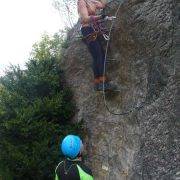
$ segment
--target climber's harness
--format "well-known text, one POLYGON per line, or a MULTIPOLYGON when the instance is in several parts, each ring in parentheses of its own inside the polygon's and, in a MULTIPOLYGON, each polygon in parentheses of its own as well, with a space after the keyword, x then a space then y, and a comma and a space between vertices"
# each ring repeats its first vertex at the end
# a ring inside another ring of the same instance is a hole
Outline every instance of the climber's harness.
POLYGON ((95 30, 93 31, 97 33, 97 35, 101 35, 105 38, 104 39, 108 41, 110 39, 108 35, 108 31, 106 27, 104 25, 104 20, 100 20, 98 21, 94 21, 91 26, 93 26, 91 27, 95 30))
POLYGON ((82 38, 84 39, 84 41, 85 39, 87 43, 91 42, 96 40, 98 35, 98 32, 94 31, 95 32, 91 33, 88 35, 82 38))
POLYGON ((92 27, 94 31, 94 32, 91 33, 84 37, 82 38, 88 43, 96 40, 98 36, 102 35, 107 42, 109 39, 110 39, 108 35, 108 31, 105 27, 104 25, 104 21, 102 20, 98 20, 100 21, 93 21, 90 25, 90 27, 92 27))

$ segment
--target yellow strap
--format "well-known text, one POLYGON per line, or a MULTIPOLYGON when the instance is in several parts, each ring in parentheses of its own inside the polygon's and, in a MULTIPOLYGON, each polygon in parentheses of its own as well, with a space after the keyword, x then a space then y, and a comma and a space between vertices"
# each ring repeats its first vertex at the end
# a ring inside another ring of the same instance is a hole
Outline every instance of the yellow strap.
POLYGON ((55 180, 60 180, 58 176, 57 177, 57 173, 55 176, 55 180))
POLYGON ((85 38, 88 42, 95 41, 97 37, 98 33, 98 31, 97 33, 96 31, 86 36, 85 38))

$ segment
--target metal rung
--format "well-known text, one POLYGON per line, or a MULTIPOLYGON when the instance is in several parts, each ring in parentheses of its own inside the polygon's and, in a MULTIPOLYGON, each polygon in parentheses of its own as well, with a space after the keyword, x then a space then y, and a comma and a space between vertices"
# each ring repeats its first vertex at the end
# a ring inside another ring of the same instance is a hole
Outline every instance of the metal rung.
POLYGON ((122 62, 115 59, 107 59, 106 61, 107 63, 114 62, 122 62))

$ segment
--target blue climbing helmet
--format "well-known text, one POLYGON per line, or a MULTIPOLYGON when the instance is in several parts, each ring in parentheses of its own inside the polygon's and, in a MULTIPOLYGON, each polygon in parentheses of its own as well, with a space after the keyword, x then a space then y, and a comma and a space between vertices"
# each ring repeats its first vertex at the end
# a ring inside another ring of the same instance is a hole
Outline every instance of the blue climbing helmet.
POLYGON ((82 141, 79 136, 71 135, 67 135, 63 140, 61 146, 62 153, 66 156, 71 158, 72 159, 76 158, 78 154, 79 154, 83 147, 82 141))

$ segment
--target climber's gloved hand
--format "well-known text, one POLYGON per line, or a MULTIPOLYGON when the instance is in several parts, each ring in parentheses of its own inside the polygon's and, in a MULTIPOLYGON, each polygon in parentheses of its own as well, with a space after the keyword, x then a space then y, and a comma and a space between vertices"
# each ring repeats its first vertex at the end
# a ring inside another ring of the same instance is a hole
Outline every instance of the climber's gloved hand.
POLYGON ((103 19, 106 21, 111 21, 117 18, 114 16, 107 16, 103 19))

